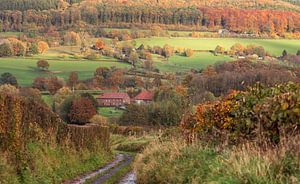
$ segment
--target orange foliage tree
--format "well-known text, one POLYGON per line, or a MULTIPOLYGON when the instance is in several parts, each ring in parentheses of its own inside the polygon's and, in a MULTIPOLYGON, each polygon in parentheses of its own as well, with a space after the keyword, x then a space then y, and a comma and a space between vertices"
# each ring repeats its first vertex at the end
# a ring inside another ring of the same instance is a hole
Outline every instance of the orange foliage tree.
POLYGON ((90 99, 83 97, 76 99, 72 102, 72 104, 69 115, 68 115, 70 119, 71 123, 83 125, 89 122, 89 121, 93 116, 97 114, 96 108, 95 107, 90 99))
POLYGON ((39 41, 37 45, 38 45, 38 50, 39 54, 42 54, 46 52, 47 50, 48 52, 49 47, 48 43, 43 41, 39 41))

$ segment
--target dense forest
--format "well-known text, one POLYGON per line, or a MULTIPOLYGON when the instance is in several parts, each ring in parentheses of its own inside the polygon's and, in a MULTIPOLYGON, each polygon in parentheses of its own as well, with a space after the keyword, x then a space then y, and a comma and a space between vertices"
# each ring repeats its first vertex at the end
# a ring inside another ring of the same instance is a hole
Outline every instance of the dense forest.
POLYGON ((92 1, 84 1, 79 4, 74 1, 67 2, 54 0, 48 1, 38 1, 34 0, 28 1, 20 0, 11 2, 2 2, 1 1, 0 21, 0 30, 5 31, 25 31, 29 25, 31 29, 36 28, 36 29, 48 27, 52 25, 58 27, 62 28, 89 24, 114 27, 126 24, 131 27, 138 27, 142 25, 149 25, 157 24, 169 26, 176 25, 177 28, 181 26, 189 27, 190 29, 208 31, 215 31, 219 29, 226 29, 240 33, 248 33, 253 34, 266 33, 271 34, 276 33, 280 35, 286 32, 298 32, 300 27, 300 13, 281 10, 271 10, 272 8, 263 10, 257 9, 236 9, 234 5, 230 8, 215 8, 204 6, 206 4, 197 3, 195 7, 192 0, 190 3, 180 1, 168 6, 163 6, 166 1, 158 1, 152 5, 148 4, 150 1, 142 3, 138 1, 134 2, 123 1, 122 3, 112 3, 92 1), (157 8, 157 3, 159 3, 160 8, 157 8), (18 11, 10 11, 12 10, 20 10, 18 11), (185 4, 189 6, 182 6, 185 4))

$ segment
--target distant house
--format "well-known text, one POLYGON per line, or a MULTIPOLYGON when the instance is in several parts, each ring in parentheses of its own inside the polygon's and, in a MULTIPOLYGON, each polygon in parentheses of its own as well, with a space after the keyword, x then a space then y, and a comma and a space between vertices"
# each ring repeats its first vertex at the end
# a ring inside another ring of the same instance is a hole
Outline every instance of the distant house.
POLYGON ((120 107, 125 106, 129 104, 130 104, 130 98, 128 94, 126 93, 111 92, 109 93, 104 93, 96 98, 99 106, 106 107, 120 107))
POLYGON ((229 30, 225 29, 222 29, 218 30, 218 33, 221 34, 229 34, 231 32, 229 30))
POLYGON ((152 92, 147 91, 143 91, 140 93, 135 97, 134 97, 133 101, 138 104, 147 104, 153 101, 154 95, 154 93, 152 92))

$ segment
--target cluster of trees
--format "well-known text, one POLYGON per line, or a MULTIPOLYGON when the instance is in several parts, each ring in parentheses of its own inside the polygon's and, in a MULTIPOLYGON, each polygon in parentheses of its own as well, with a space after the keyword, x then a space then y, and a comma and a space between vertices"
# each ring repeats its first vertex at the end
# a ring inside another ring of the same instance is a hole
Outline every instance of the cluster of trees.
POLYGON ((0 57, 18 56, 33 55, 38 54, 42 54, 48 50, 49 48, 48 44, 47 43, 43 41, 39 41, 35 43, 25 42, 19 40, 15 38, 7 38, 9 39, 0 40, 0 57))
MULTIPOLYGON (((281 35, 286 32, 297 32, 300 24, 300 13, 274 10, 252 10, 254 9, 245 10, 228 8, 224 9, 220 8, 201 7, 191 6, 174 7, 162 6, 159 8, 155 5, 146 6, 142 4, 134 5, 123 3, 101 3, 95 4, 87 1, 80 6, 67 6, 61 10, 56 9, 41 11, 34 10, 18 11, 13 11, 5 10, 0 12, 0 27, 5 31, 18 31, 26 29, 29 27, 49 27, 49 25, 60 27, 66 27, 82 25, 81 27, 85 27, 83 23, 93 25, 106 24, 110 26, 113 24, 118 25, 125 23, 139 26, 156 24, 167 25, 175 25, 201 29, 206 30, 217 30, 222 28, 241 33, 245 32, 254 34, 265 33, 281 35)), ((123 40, 132 35, 125 34, 119 38, 123 40)))
POLYGON ((175 89, 167 88, 165 89, 161 89, 157 91, 154 98, 154 102, 148 105, 139 105, 133 104, 129 105, 125 112, 120 118, 120 124, 125 125, 137 125, 158 126, 174 126, 178 125, 181 119, 183 114, 187 111, 188 107, 188 102, 187 98, 186 93, 182 93, 181 90, 175 89))
POLYGON ((189 93, 194 103, 196 104, 205 100, 212 100, 219 96, 227 94, 231 90, 236 90, 243 91, 247 89, 247 87, 253 85, 257 82, 259 82, 267 86, 272 86, 290 81, 299 82, 300 76, 300 72, 299 68, 292 68, 281 65, 275 64, 268 64, 261 62, 254 62, 247 60, 240 60, 233 62, 228 62, 221 64, 209 67, 203 71, 199 74, 192 74, 187 77, 184 81, 184 85, 189 87, 189 93))
POLYGON ((285 62, 290 65, 295 67, 299 67, 300 65, 300 50, 297 51, 296 54, 293 54, 289 53, 285 50, 284 50, 281 57, 278 59, 280 59, 284 62, 285 62))
POLYGON ((1 74, 0 79, 0 85, 7 84, 17 87, 18 85, 18 83, 16 77, 10 73, 6 72, 6 73, 1 74))
POLYGON ((239 43, 235 43, 230 49, 231 50, 226 51, 224 47, 218 45, 215 49, 214 52, 216 54, 227 54, 233 56, 233 55, 240 56, 254 56, 254 55, 258 57, 262 57, 262 58, 269 54, 265 51, 264 47, 251 44, 252 45, 247 45, 246 47, 239 43))

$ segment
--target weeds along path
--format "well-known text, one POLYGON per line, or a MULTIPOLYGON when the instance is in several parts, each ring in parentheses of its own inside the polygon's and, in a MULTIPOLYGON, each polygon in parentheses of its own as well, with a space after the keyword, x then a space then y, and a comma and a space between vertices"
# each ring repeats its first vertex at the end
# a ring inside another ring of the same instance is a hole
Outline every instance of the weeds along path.
MULTIPOLYGON (((133 161, 133 157, 129 155, 125 154, 117 154, 115 160, 112 162, 103 167, 102 167, 95 171, 77 178, 71 181, 64 182, 64 184, 80 184, 89 183, 96 184, 100 184, 104 183, 110 179, 119 171, 123 168, 129 165, 133 161)), ((130 173, 124 177, 120 183, 121 184, 135 184, 136 178, 134 173, 130 173)))

